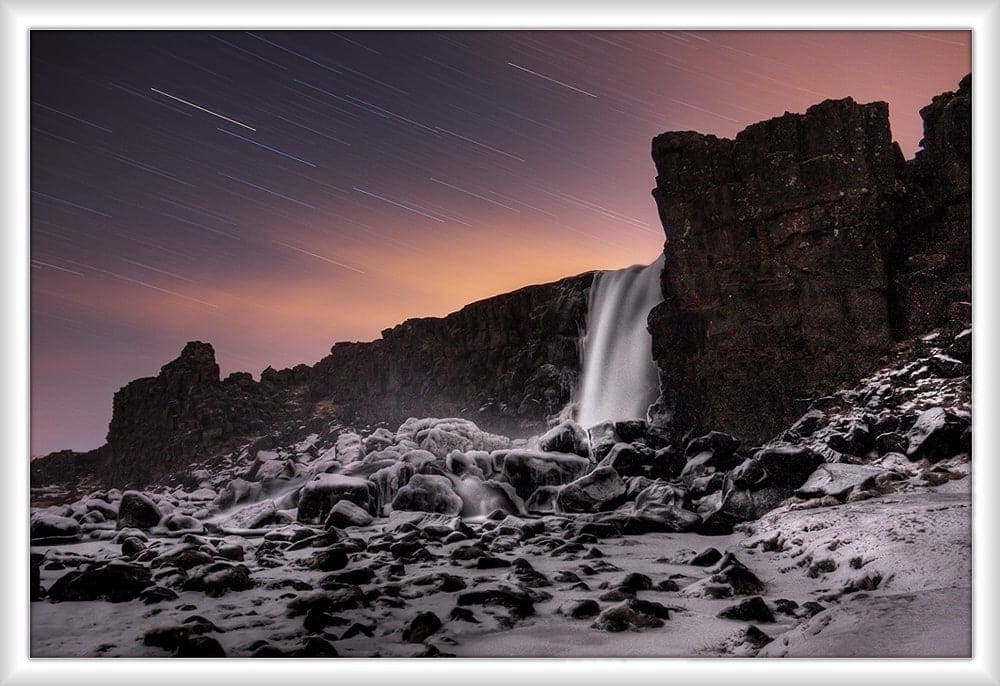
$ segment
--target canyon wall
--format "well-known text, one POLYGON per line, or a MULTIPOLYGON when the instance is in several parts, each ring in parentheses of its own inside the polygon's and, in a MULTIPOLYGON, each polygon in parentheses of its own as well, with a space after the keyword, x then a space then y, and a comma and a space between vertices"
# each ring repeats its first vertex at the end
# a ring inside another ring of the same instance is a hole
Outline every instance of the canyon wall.
POLYGON ((650 412, 654 421, 680 429, 709 428, 728 431, 752 441, 763 441, 801 412, 803 400, 829 391, 870 371, 895 341, 926 331, 954 315, 955 303, 971 298, 970 157, 971 78, 965 78, 956 92, 943 94, 922 111, 926 133, 917 157, 907 163, 891 138, 886 103, 859 104, 849 98, 821 103, 800 114, 789 114, 752 125, 730 140, 692 132, 668 132, 654 138, 651 151, 658 175, 653 193, 666 236, 662 282, 664 301, 650 313, 649 326, 661 379, 661 396, 650 412))

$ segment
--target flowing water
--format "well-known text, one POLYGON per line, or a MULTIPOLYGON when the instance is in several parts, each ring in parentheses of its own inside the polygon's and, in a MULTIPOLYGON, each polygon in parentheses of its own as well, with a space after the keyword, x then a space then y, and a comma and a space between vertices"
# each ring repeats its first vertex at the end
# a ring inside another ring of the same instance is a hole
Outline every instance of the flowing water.
POLYGON ((649 266, 635 266, 621 270, 600 272, 595 278, 590 295, 586 334, 583 340, 582 376, 577 395, 576 420, 586 428, 606 420, 644 419, 650 404, 655 401, 658 393, 658 378, 651 351, 651 339, 647 329, 647 317, 650 310, 662 300, 659 280, 664 260, 662 256, 649 266))

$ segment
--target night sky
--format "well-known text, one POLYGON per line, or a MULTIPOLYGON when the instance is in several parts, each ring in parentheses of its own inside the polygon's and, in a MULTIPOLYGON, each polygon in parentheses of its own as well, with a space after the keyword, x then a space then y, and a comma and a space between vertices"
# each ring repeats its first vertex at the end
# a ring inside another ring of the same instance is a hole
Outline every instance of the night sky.
POLYGON ((368 340, 408 317, 446 314, 478 298, 596 268, 615 268, 654 260, 664 239, 650 194, 654 173, 649 157, 650 138, 664 130, 689 129, 730 137, 752 122, 805 108, 828 97, 889 101, 894 137, 909 158, 920 140, 919 109, 970 71, 970 35, 955 32, 34 32, 31 37, 31 253, 32 455, 65 448, 86 450, 104 443, 113 392, 133 378, 153 375, 191 339, 212 342, 223 373, 316 362, 336 340, 368 340))

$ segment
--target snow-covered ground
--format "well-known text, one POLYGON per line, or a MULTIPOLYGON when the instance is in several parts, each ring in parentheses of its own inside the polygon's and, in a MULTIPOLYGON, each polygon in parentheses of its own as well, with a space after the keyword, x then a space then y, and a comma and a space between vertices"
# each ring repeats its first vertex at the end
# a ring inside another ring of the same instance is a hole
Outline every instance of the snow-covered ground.
MULTIPOLYGON (((509 620, 506 608, 466 605, 478 623, 449 618, 461 593, 490 588, 511 578, 511 568, 481 570, 470 562, 452 560, 449 553, 470 543, 427 544, 436 559, 408 565, 395 583, 402 589, 390 604, 376 600, 364 608, 338 612, 345 623, 324 630, 341 656, 411 656, 427 651, 425 644, 402 641, 403 628, 421 612, 433 612, 444 625, 426 640, 442 652, 465 656, 676 656, 751 655, 757 651, 743 639, 746 627, 753 624, 774 640, 760 649, 761 656, 968 656, 971 650, 970 478, 838 506, 798 510, 783 508, 731 535, 714 537, 691 534, 647 534, 608 539, 584 547, 584 552, 552 556, 527 543, 503 558, 523 557, 553 584, 537 588, 552 597, 535 603, 535 615, 509 620), (684 589, 709 576, 712 570, 683 562, 709 547, 735 554, 766 586, 762 594, 777 621, 768 623, 718 618, 718 613, 745 598, 708 598, 684 589), (632 571, 647 575, 654 586, 673 578, 679 590, 638 590, 639 599, 655 601, 673 610, 660 628, 615 632, 593 629, 594 617, 573 620, 558 611, 577 600, 596 599, 602 611, 621 603, 598 599, 632 571), (441 582, 419 585, 413 581, 440 572, 460 578, 467 588, 432 592, 441 582), (780 613, 777 600, 795 601, 798 616, 780 613), (825 608, 810 618, 800 608, 810 600, 825 608), (372 631, 344 639, 339 637, 356 624, 372 631), (577 575, 591 590, 584 590, 560 572, 577 575), (588 557, 596 547, 604 557, 588 557)), ((209 632, 229 655, 246 655, 261 640, 289 653, 304 643, 303 616, 289 616, 288 602, 304 593, 274 587, 294 580, 316 586, 326 573, 296 566, 315 552, 308 548, 288 554, 285 565, 270 568, 247 562, 259 586, 213 599, 198 591, 181 591, 177 600, 152 605, 98 601, 31 604, 32 656, 165 656, 169 652, 142 644, 150 628, 178 626, 193 615, 205 618, 218 629, 209 632)), ((110 542, 90 542, 32 551, 114 555, 120 547, 110 542)), ((374 588, 387 571, 375 554, 360 553, 344 571, 376 563, 374 588)), ((382 525, 350 532, 377 540, 382 525)), ((43 571, 42 586, 48 586, 62 571, 43 571)))

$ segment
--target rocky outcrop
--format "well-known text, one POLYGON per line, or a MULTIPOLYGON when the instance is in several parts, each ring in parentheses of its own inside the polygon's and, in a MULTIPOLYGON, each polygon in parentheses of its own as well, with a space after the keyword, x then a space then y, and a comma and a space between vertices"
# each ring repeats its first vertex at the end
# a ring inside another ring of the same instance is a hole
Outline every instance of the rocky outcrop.
MULTIPOLYGON (((924 125, 924 136, 916 156, 907 166, 907 186, 909 194, 906 210, 907 223, 899 229, 890 264, 890 322, 898 339, 920 334, 943 324, 956 314, 952 309, 955 302, 971 302, 971 130, 972 86, 970 74, 962 80, 957 91, 941 94, 920 112, 924 125)), ((963 308, 959 315, 969 317, 971 308, 963 308)))
POLYGON ((188 343, 178 358, 164 365, 157 376, 133 380, 115 394, 106 445, 88 453, 62 452, 31 462, 33 484, 93 482, 108 485, 142 485, 183 470, 194 460, 203 460, 262 436, 291 431, 319 430, 332 422, 397 425, 409 416, 471 417, 481 426, 514 434, 539 429, 566 405, 578 380, 580 363, 578 342, 586 320, 587 298, 594 273, 586 273, 547 284, 531 286, 471 304, 444 318, 412 319, 382 333, 382 338, 368 343, 335 343, 330 354, 311 367, 304 364, 285 370, 264 369, 259 382, 243 371, 221 379, 212 345, 197 341, 188 343))
POLYGON ((468 416, 485 428, 517 434, 527 428, 543 427, 546 418, 559 412, 569 400, 579 376, 580 355, 577 343, 586 321, 588 291, 593 280, 592 272, 543 285, 531 286, 503 295, 475 302, 444 318, 412 319, 382 332, 382 338, 371 343, 338 343, 315 367, 310 396, 336 404, 338 415, 368 421, 376 419, 392 425, 410 416, 468 416))
POLYGON ((886 103, 859 104, 850 98, 820 103, 801 114, 789 114, 752 125, 731 140, 690 132, 668 132, 653 139, 652 152, 658 175, 653 193, 666 234, 662 280, 664 301, 649 314, 653 351, 661 377, 661 396, 650 412, 654 421, 683 430, 711 426, 759 443, 800 413, 800 399, 826 392, 869 373, 894 342, 945 322, 954 301, 970 299, 969 152, 970 78, 964 79, 958 92, 941 95, 921 113, 926 123, 923 150, 908 164, 891 139, 886 103))

